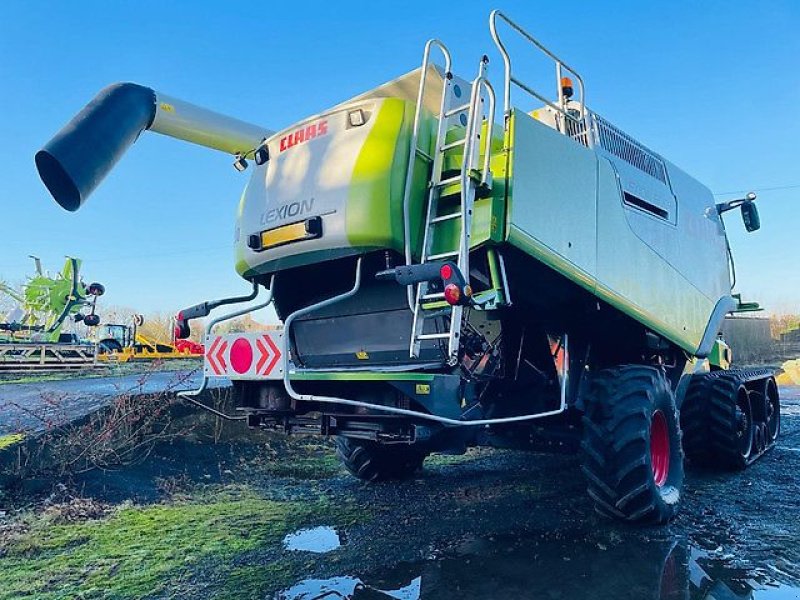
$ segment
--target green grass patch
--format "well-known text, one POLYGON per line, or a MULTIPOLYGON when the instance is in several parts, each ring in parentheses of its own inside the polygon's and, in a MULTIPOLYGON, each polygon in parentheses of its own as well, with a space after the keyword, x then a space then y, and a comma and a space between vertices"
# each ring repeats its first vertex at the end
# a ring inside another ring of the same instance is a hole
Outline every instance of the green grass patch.
POLYGON ((272 461, 267 465, 266 469, 270 474, 280 477, 291 477, 299 479, 323 479, 335 476, 344 472, 338 459, 332 451, 322 451, 318 454, 302 456, 288 456, 272 461))
POLYGON ((463 454, 433 454, 426 459, 425 466, 433 467, 455 465, 468 463, 486 456, 489 451, 483 448, 470 448, 463 454))
MULTIPOLYGON (((325 498, 298 502, 276 501, 264 498, 250 488, 229 486, 222 489, 195 492, 186 499, 169 503, 139 506, 119 506, 107 518, 77 523, 58 523, 41 516, 28 518, 28 529, 0 550, 0 572, 2 576, 0 600, 80 598, 128 599, 164 593, 183 582, 190 581, 197 568, 226 568, 226 563, 241 553, 279 543, 282 537, 322 515, 329 520, 346 514, 342 508, 331 507, 325 498)), ((283 570, 269 569, 262 576, 272 573, 277 577, 283 570)), ((277 588, 285 583, 282 579, 274 583, 277 588)), ((268 587, 273 582, 261 580, 268 587)))

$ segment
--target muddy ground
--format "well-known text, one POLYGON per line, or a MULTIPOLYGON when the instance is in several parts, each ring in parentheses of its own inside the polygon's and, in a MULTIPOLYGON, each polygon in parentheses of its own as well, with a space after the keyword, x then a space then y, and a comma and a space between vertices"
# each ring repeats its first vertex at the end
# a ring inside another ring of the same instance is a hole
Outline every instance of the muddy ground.
POLYGON ((596 517, 585 495, 577 457, 490 450, 471 451, 465 456, 432 456, 419 476, 407 482, 364 485, 349 477, 334 460, 329 443, 261 434, 217 443, 195 436, 157 448, 140 462, 115 471, 95 471, 54 480, 39 497, 7 496, 0 521, 0 598, 279 598, 286 599, 339 598, 381 599, 516 598, 556 599, 588 598, 684 598, 780 600, 800 597, 800 388, 783 388, 783 434, 778 446, 744 473, 723 474, 689 471, 681 515, 666 528, 619 526, 596 517))

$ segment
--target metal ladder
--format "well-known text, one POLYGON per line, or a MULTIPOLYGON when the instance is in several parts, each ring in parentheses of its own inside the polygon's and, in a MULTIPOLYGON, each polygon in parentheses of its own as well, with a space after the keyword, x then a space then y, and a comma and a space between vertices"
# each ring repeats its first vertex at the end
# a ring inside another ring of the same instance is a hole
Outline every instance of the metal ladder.
MULTIPOLYGON (((491 188, 490 158, 495 105, 494 91, 486 77, 488 58, 484 56, 481 60, 477 77, 473 81, 469 103, 451 108, 443 108, 439 115, 429 187, 423 242, 420 263, 449 260, 455 262, 468 283, 469 279, 469 260, 473 205, 479 193, 491 188), (458 248, 432 254, 438 224, 452 220, 460 222, 458 248), (450 142, 446 140, 449 119, 466 110, 468 114, 464 137, 450 142), (446 153, 463 147, 462 162, 459 175, 443 178, 446 153), (456 194, 459 196, 459 209, 440 215, 439 200, 456 194), (483 166, 479 171, 481 127, 486 120, 486 139, 483 166), (488 102, 484 103, 483 92, 488 102)), ((423 282, 418 285, 413 306, 413 324, 409 356, 417 359, 424 341, 447 341, 447 364, 455 364, 458 358, 463 305, 440 305, 444 300, 444 292, 431 292, 429 282, 423 282), (425 324, 429 319, 449 313, 449 324, 447 332, 424 332, 425 324)), ((450 81, 451 75, 447 72, 443 92, 443 107, 449 106, 450 81)))

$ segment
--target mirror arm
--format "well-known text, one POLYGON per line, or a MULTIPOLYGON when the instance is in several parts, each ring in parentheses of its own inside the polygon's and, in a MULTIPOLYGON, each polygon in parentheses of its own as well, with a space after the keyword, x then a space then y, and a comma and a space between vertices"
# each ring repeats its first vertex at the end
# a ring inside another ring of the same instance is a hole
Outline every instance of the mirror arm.
POLYGON ((746 198, 737 199, 717 204, 716 205, 717 212, 721 215, 726 212, 737 208, 748 202, 754 202, 757 196, 754 192, 750 192, 744 197, 746 198))

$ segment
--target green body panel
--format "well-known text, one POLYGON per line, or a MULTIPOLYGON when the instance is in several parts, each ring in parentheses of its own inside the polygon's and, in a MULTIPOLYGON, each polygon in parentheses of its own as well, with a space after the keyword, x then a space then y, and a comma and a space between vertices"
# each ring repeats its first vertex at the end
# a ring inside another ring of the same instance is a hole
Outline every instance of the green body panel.
MULTIPOLYGON (((391 248, 402 252, 404 242, 402 208, 405 182, 408 164, 408 154, 414 108, 410 102, 393 98, 384 101, 371 131, 357 158, 350 185, 346 213, 346 232, 351 246, 362 248, 391 248)), ((425 164, 418 156, 415 168, 417 176, 413 182, 411 198, 411 214, 417 217, 412 224, 412 231, 418 232, 421 206, 425 184, 425 164)), ((430 143, 426 134, 420 142, 423 147, 430 143)), ((425 124, 421 129, 426 133, 429 128, 425 124)))
POLYGON ((597 284, 592 275, 583 271, 551 249, 513 225, 509 227, 509 243, 548 266, 595 295, 615 308, 637 320, 648 328, 674 342, 683 349, 693 353, 697 347, 697 343, 693 340, 686 337, 685 332, 672 326, 652 313, 646 311, 632 303, 626 298, 613 290, 597 284))
POLYGON ((708 357, 708 360, 711 365, 719 369, 726 370, 730 368, 732 359, 732 355, 731 350, 727 343, 719 337, 715 342, 711 351, 708 357))
MULTIPOLYGON (((251 278, 256 274, 250 271, 250 267, 245 258, 243 246, 237 244, 234 248, 235 258, 235 271, 241 276, 247 279, 251 278)), ((245 201, 245 191, 243 191, 237 206, 236 221, 237 223, 241 223, 245 201)))
MULTIPOLYGON (((490 193, 487 197, 476 199, 473 209, 470 246, 474 249, 489 242, 500 243, 505 240, 507 166, 508 162, 502 135, 498 134, 499 127, 495 126, 492 140, 490 166, 493 181, 490 193)), ((433 253, 440 253, 456 248, 460 235, 460 220, 443 221, 436 226, 436 232, 434 236, 433 253)), ((440 202, 440 213, 451 212, 459 207, 461 185, 453 184, 444 188, 440 202)), ((460 170, 463 159, 463 147, 459 146, 447 152, 445 158, 445 173, 455 174, 460 170)), ((450 128, 446 137, 447 144, 464 137, 464 127, 450 128)), ((486 148, 486 123, 483 122, 479 164, 483 164, 486 148)))
POLYGON ((670 175, 692 193, 683 198, 683 210, 678 212, 678 227, 643 215, 623 202, 618 175, 609 159, 542 124, 521 111, 513 111, 506 140, 509 149, 506 236, 508 242, 688 352, 694 353, 698 350, 717 303, 730 290, 724 263, 713 254, 724 252, 724 232, 714 219, 707 216, 713 208, 713 197, 687 183, 688 175, 670 169, 670 175), (705 244, 709 256, 697 256, 705 244))
MULTIPOLYGON (((415 108, 414 103, 396 98, 385 102, 374 128, 362 149, 354 171, 348 202, 347 234, 352 246, 362 248, 389 248, 402 252, 404 248, 402 221, 402 202, 408 163, 408 155, 415 108), (386 170, 386 164, 392 164, 391 170, 386 170)), ((476 200, 473 213, 471 247, 475 248, 489 241, 502 242, 504 232, 502 226, 505 216, 505 169, 507 162, 502 152, 503 137, 494 135, 492 145, 493 159, 491 163, 494 181, 490 197, 476 200)), ((415 163, 410 205, 410 217, 412 252, 417 259, 420 255, 430 170, 429 162, 418 155, 415 163)), ((432 253, 447 251, 457 246, 460 230, 460 221, 445 221, 437 225, 432 253)), ((427 112, 423 117, 417 145, 431 156, 434 152, 436 119, 427 112)), ((454 184, 443 190, 440 209, 457 208, 459 203, 460 185, 454 184)), ((445 160, 445 172, 459 171, 463 158, 463 146, 446 153, 445 160)), ((446 136, 447 143, 464 137, 464 127, 451 127, 446 136)), ((486 150, 483 142, 481 149, 481 158, 486 150)), ((486 123, 482 128, 485 135, 486 123)))

